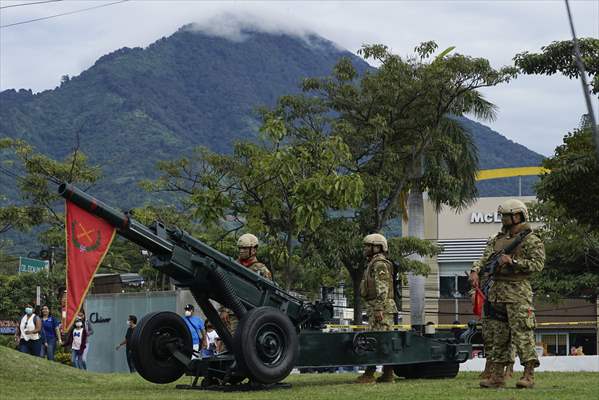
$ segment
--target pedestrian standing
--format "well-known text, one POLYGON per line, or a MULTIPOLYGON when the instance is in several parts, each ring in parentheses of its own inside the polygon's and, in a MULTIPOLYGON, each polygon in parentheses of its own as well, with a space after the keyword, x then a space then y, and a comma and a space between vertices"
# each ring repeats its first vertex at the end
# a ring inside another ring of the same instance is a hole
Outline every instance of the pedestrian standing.
POLYGON ((192 337, 193 349, 192 359, 199 358, 200 350, 206 347, 206 334, 204 326, 204 321, 200 317, 193 315, 194 310, 194 306, 191 304, 187 304, 184 309, 184 320, 190 332, 192 337))
POLYGON ((94 333, 93 329, 90 322, 86 317, 85 311, 82 307, 78 314, 78 318, 82 319, 86 333, 87 338, 87 342, 84 351, 82 355, 82 361, 83 369, 87 369, 87 363, 88 355, 90 347, 90 338, 94 333))
POLYGON ((131 373, 137 372, 135 368, 130 344, 132 335, 137 323, 137 317, 134 315, 129 315, 127 322, 127 328, 124 340, 115 347, 117 351, 123 346, 125 346, 126 352, 126 358, 129 369, 131 373))
POLYGON ((66 340, 64 344, 65 348, 70 348, 71 354, 71 359, 73 367, 84 370, 87 369, 83 361, 83 354, 87 345, 87 332, 85 328, 84 323, 80 318, 77 318, 74 325, 69 332, 66 340))
POLYGON ((42 318, 42 327, 43 337, 42 356, 46 356, 48 360, 53 361, 56 347, 56 344, 62 345, 62 342, 60 332, 60 320, 51 315, 49 306, 45 305, 41 308, 42 318))
POLYGON ((34 312, 33 306, 30 304, 25 304, 25 313, 22 317, 15 333, 15 339, 18 343, 18 350, 21 352, 36 356, 41 356, 41 335, 42 325, 41 320, 34 312))

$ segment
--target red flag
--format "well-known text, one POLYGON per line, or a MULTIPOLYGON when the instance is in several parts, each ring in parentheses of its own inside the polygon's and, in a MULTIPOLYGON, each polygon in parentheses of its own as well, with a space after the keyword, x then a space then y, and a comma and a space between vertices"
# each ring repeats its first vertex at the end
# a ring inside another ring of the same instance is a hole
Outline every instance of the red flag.
POLYGON ((482 312, 485 299, 485 297, 482 291, 479 287, 475 287, 475 290, 473 304, 473 313, 478 316, 482 318, 482 312))
POLYGON ((67 290, 65 331, 70 329, 91 285, 93 277, 107 253, 117 230, 107 222, 66 200, 66 282, 67 290))

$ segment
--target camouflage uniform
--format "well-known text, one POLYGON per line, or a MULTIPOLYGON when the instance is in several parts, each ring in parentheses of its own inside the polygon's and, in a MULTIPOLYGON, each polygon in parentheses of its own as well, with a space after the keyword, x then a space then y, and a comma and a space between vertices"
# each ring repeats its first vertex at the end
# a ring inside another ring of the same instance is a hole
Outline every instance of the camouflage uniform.
MULTIPOLYGON (((490 355, 493 353, 493 335, 494 331, 492 328, 493 322, 492 324, 490 317, 484 312, 484 307, 481 319, 481 332, 485 349, 485 354, 487 361, 491 361, 490 355)), ((488 246, 493 242, 494 238, 488 242, 488 245, 482 258, 473 264, 473 269, 476 268, 480 270, 484 265, 489 256, 493 253, 494 245, 488 246), (488 250, 490 253, 486 254, 488 250)), ((506 361, 511 364, 508 366, 509 371, 505 372, 511 374, 516 355, 516 351, 514 346, 510 340, 509 345, 509 361, 506 361)), ((488 377, 488 365, 487 365, 481 377, 488 377)), ((481 279, 481 286, 483 286, 488 277, 484 275, 481 279)))
MULTIPOLYGON (((272 280, 272 275, 270 271, 265 264, 258 261, 255 256, 249 259, 245 260, 238 260, 239 263, 245 266, 251 270, 257 273, 265 279, 272 280)), ((234 334, 239 322, 237 317, 232 310, 223 306, 219 310, 220 313, 227 313, 228 317, 228 322, 225 322, 225 324, 231 333, 234 334)))
POLYGON ((361 284, 361 295, 364 300, 370 326, 370 330, 379 331, 388 331, 392 330, 394 314, 398 312, 394 301, 393 282, 393 265, 381 252, 372 257, 368 264, 364 278, 361 284), (383 318, 380 322, 375 319, 375 312, 383 311, 383 318))
MULTIPOLYGON (((533 294, 530 282, 530 274, 543 270, 545 257, 544 245, 535 233, 529 233, 522 243, 511 255, 515 263, 502 266, 495 275, 495 281, 489 292, 489 301, 496 312, 507 315, 507 321, 502 321, 489 317, 484 328, 487 332, 485 342, 489 342, 491 346, 488 356, 492 362, 506 364, 511 361, 512 353, 510 345, 514 346, 522 365, 532 362, 536 368, 540 365, 535 350, 535 339, 534 335, 535 321, 533 302, 533 294)), ((507 232, 501 232, 489 241, 481 259, 473 265, 472 271, 479 272, 482 267, 493 253, 504 248, 513 240, 518 232, 531 228, 527 223, 520 223, 512 236, 507 232)))

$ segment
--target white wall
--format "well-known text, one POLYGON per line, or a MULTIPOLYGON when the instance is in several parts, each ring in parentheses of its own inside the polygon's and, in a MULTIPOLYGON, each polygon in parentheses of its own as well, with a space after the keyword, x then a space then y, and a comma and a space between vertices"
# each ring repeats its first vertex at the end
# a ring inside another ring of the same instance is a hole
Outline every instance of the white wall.
MULTIPOLYGON (((596 355, 592 356, 554 356, 540 357, 540 367, 534 370, 539 372, 546 371, 573 372, 585 371, 588 372, 599 372, 599 356, 596 355)), ((460 365, 460 371, 480 371, 484 370, 485 362, 485 358, 478 358, 471 359, 460 365)), ((517 358, 514 367, 514 371, 522 371, 523 369, 517 358)))

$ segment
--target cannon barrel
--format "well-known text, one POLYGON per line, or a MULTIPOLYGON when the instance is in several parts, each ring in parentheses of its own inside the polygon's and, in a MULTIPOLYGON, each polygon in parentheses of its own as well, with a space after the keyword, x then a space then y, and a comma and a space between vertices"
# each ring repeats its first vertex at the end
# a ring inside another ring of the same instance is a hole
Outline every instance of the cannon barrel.
POLYGON ((119 210, 117 210, 109 206, 70 184, 66 183, 62 183, 58 188, 58 192, 61 196, 75 204, 79 207, 105 220, 116 228, 125 229, 129 226, 129 217, 119 210))
POLYGON ((88 212, 99 217, 115 227, 120 235, 139 245, 155 254, 167 254, 172 252, 173 248, 173 243, 159 235, 144 225, 130 218, 127 214, 108 205, 68 183, 63 183, 59 185, 58 192, 62 197, 88 212))

